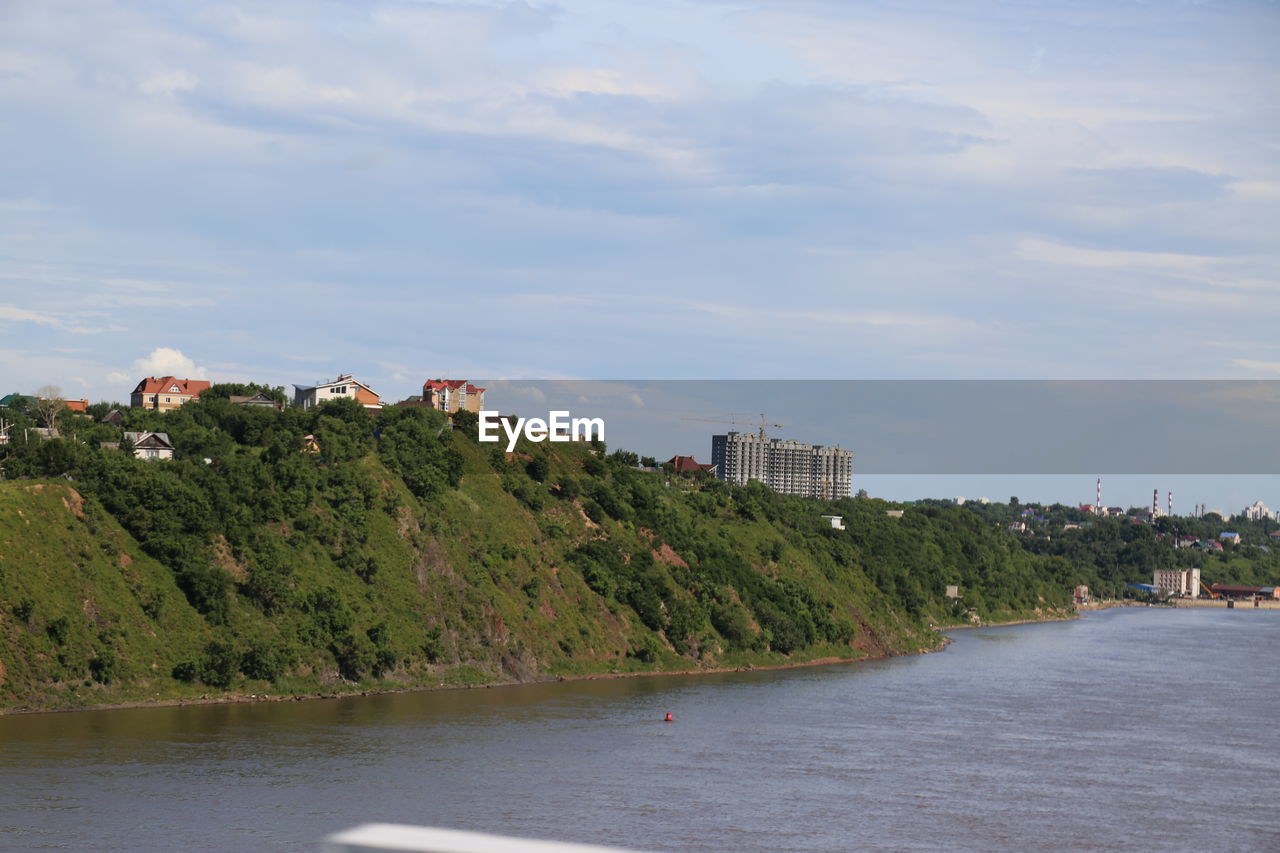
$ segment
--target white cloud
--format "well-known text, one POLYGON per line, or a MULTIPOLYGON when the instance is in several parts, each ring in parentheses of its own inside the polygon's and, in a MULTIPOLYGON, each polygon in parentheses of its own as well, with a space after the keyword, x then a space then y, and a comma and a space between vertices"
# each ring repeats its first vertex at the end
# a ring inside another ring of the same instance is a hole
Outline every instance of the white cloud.
POLYGON ((209 379, 207 369, 197 365, 193 360, 177 349, 165 347, 155 348, 147 357, 134 361, 130 372, 112 371, 109 375, 110 381, 117 383, 132 381, 151 376, 159 377, 168 375, 185 379, 209 379))

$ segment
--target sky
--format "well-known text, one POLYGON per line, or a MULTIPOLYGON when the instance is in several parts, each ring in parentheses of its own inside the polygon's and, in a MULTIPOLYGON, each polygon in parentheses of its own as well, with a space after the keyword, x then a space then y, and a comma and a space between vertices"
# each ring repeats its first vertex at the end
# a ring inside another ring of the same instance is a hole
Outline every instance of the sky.
POLYGON ((416 392, 425 377, 673 379, 1280 378, 1280 6, 1273 2, 702 2, 280 2, 269 4, 41 0, 0 6, 0 394, 58 384, 68 396, 122 400, 143 375, 162 374, 287 385, 352 373, 392 400, 416 392))

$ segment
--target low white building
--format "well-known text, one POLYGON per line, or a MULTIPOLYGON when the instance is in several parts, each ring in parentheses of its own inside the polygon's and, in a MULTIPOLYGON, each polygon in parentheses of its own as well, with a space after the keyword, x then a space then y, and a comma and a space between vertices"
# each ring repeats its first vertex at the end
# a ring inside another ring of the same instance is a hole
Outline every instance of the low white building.
POLYGON ((294 405, 306 409, 313 408, 327 401, 346 398, 355 399, 368 409, 379 411, 382 407, 379 395, 368 386, 356 380, 349 374, 342 374, 334 380, 310 386, 295 385, 295 394, 294 405))
POLYGON ((1197 568, 1184 569, 1155 570, 1152 584, 1167 594, 1184 597, 1198 598, 1201 587, 1201 570, 1197 568))

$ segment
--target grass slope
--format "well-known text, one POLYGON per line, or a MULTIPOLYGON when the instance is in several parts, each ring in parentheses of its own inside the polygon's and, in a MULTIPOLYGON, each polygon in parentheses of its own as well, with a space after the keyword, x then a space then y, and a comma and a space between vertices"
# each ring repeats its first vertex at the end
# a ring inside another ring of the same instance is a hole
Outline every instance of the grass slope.
POLYGON ((761 487, 735 488, 638 472, 582 446, 530 445, 510 455, 445 432, 440 450, 458 465, 454 484, 418 497, 387 454, 362 453, 339 463, 289 457, 268 466, 259 447, 234 448, 212 465, 87 458, 77 479, 0 482, 0 708, 47 708, 253 693, 274 695, 500 682, 585 674, 769 665, 918 651, 937 645, 932 625, 961 622, 973 614, 993 622, 1065 612, 1069 574, 1063 561, 1029 555, 961 510, 913 509, 891 519, 880 501, 804 501, 776 496, 761 487), (183 522, 163 529, 144 510, 159 518, 176 500, 187 514, 183 522), (265 509, 219 500, 220 491, 253 496, 265 509), (961 584, 967 597, 961 607, 941 595, 947 583, 961 584), (821 513, 844 514, 848 531, 832 530, 821 513))

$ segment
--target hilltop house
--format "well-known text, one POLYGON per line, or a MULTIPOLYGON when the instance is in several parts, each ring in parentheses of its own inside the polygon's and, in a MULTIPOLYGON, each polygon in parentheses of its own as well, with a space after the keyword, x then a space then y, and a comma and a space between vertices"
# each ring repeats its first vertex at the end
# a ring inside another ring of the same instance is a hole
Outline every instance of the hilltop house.
POLYGON ((32 397, 15 392, 0 397, 0 407, 11 408, 26 409, 33 401, 32 397))
POLYGON ((228 399, 231 404, 240 406, 270 408, 281 409, 282 405, 265 394, 260 392, 250 396, 245 396, 231 395, 228 399))
POLYGON ((133 448, 133 455, 137 458, 147 460, 164 460, 173 458, 174 447, 166 433, 150 432, 124 432, 124 439, 131 443, 133 448))
MULTIPOLYGON (((69 412, 77 414, 87 414, 89 400, 86 398, 77 400, 61 399, 61 401, 69 412)), ((42 403, 46 398, 37 397, 36 400, 42 403)))
POLYGON ((679 473, 693 473, 701 471, 705 471, 714 475, 716 467, 714 464, 697 463, 695 456, 691 456, 675 455, 666 464, 671 465, 674 472, 679 473))
POLYGON ((424 382, 421 400, 417 405, 438 410, 450 414, 462 410, 478 413, 483 409, 485 389, 475 386, 464 380, 455 380, 434 379, 424 382))
POLYGON ((148 377, 138 383, 131 395, 131 407, 152 409, 161 412, 175 410, 191 400, 198 399, 200 394, 211 387, 211 382, 206 380, 178 379, 172 376, 148 377))
POLYGON ((347 398, 356 400, 366 408, 376 412, 382 408, 379 395, 368 386, 356 380, 349 374, 342 374, 334 380, 311 386, 295 385, 295 394, 294 405, 306 409, 313 408, 327 401, 347 398))

